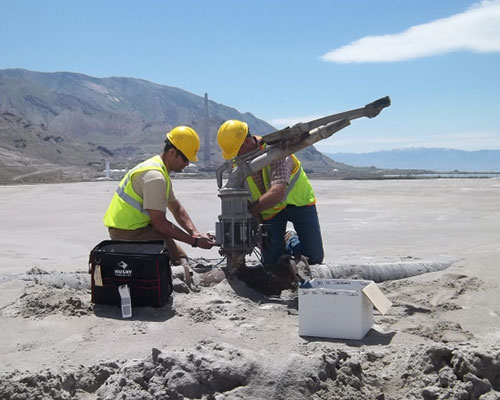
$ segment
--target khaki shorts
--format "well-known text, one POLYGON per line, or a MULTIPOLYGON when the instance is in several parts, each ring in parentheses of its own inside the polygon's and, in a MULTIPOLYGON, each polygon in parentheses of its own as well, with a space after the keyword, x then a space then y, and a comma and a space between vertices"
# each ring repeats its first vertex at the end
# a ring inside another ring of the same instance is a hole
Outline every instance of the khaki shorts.
POLYGON ((150 225, 134 230, 126 230, 109 227, 108 228, 109 235, 112 240, 164 240, 169 253, 170 258, 173 265, 179 265, 181 257, 187 259, 187 255, 185 252, 173 239, 162 236, 161 234, 150 225))

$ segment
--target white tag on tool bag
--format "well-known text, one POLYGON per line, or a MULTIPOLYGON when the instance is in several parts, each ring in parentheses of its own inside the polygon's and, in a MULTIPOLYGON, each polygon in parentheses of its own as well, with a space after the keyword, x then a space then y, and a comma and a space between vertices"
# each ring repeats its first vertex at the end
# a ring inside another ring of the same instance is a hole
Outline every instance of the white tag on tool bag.
POLYGON ((101 266, 100 265, 96 265, 95 267, 94 274, 94 280, 95 286, 99 286, 102 287, 103 285, 101 270, 101 266))
POLYGON ((118 288, 121 299, 121 303, 122 317, 124 318, 128 318, 132 317, 132 310, 130 292, 129 288, 127 284, 123 284, 125 285, 120 285, 118 288))

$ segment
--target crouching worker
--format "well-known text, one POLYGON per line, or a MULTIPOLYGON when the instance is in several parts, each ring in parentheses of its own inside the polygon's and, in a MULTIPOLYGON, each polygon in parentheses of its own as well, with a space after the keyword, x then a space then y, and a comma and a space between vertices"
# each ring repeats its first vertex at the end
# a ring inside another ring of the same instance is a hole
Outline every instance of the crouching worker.
POLYGON ((185 126, 179 126, 167 133, 163 152, 139 164, 129 171, 121 181, 104 216, 104 223, 108 228, 110 238, 116 240, 152 240, 161 239, 165 241, 172 265, 187 264, 187 255, 174 240, 183 242, 194 247, 209 249, 216 243, 208 234, 199 232, 182 204, 175 198, 169 172, 181 172, 189 163, 198 161, 197 155, 200 145, 199 137, 192 128, 185 126), (167 207, 172 214, 179 226, 171 222, 166 216, 167 207))
MULTIPOLYGON (((267 226, 267 245, 263 249, 263 260, 265 265, 276 264, 284 253, 297 257, 306 256, 310 264, 317 264, 323 261, 324 253, 320 228, 316 207, 316 201, 313 189, 299 161, 293 154, 273 163, 247 178, 247 183, 251 196, 250 212, 255 216, 261 218, 267 226), (288 220, 292 223, 296 232, 288 232, 285 243, 285 234, 288 220)), ((228 120, 219 127, 217 139, 224 159, 229 160, 259 148, 264 149, 265 144, 261 142, 261 137, 250 135, 247 123, 236 120, 228 120)))

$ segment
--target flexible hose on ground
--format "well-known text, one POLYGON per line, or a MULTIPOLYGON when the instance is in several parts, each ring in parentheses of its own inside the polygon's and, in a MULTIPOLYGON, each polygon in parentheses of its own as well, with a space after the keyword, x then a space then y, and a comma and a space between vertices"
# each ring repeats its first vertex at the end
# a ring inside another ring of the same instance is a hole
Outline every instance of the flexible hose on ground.
POLYGON ((369 280, 376 282, 380 282, 405 278, 430 272, 442 271, 452 265, 454 261, 438 262, 412 261, 400 261, 402 262, 386 263, 348 264, 340 264, 330 265, 322 264, 309 266, 311 273, 311 278, 335 279, 350 278, 355 278, 369 280))

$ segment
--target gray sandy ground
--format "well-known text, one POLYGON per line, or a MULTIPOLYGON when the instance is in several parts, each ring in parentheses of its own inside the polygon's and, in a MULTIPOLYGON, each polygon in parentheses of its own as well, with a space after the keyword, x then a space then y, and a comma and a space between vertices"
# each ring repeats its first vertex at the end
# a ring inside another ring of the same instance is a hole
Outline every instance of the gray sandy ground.
MULTIPOLYGON (((313 181, 324 239, 326 266, 409 263, 447 263, 451 266, 442 271, 380 283, 379 287, 394 304, 386 315, 375 313, 375 325, 362 341, 298 337, 297 293, 288 290, 278 298, 267 298, 239 284, 222 283, 187 293, 175 292, 165 308, 136 308, 131 320, 122 320, 117 307, 91 305, 87 269, 89 251, 108 236, 100 220, 116 186, 116 182, 0 187, 0 252, 0 398, 10 399, 106 399, 110 398, 143 399, 484 399, 500 399, 500 293, 498 289, 500 245, 500 180, 463 180, 351 181, 313 181)), ((176 193, 201 231, 213 231, 220 207, 214 180, 174 180, 176 193)), ((221 260, 216 250, 187 249, 193 264, 215 265, 221 260)))

